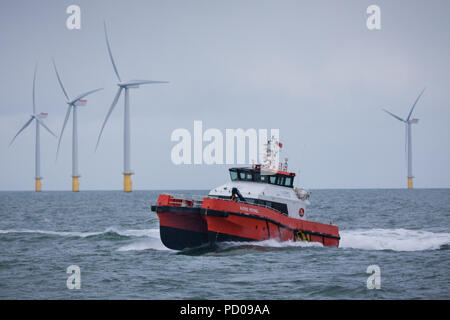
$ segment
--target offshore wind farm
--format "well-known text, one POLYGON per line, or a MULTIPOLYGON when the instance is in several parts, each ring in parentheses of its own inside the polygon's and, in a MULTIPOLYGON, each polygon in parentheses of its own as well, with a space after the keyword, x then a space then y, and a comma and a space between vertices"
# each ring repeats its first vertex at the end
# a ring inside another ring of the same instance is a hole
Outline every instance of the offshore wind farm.
MULTIPOLYGON (((129 90, 138 88, 142 85, 149 84, 161 84, 170 83, 167 81, 143 80, 136 80, 122 81, 115 61, 112 52, 108 36, 106 22, 104 22, 104 34, 109 58, 118 81, 117 84, 118 88, 101 127, 95 148, 97 150, 105 127, 124 90, 123 144, 123 192, 132 192, 132 183, 131 176, 133 172, 131 169, 131 141, 130 130, 131 124, 129 98, 129 90)), ((86 96, 104 89, 100 88, 87 91, 78 95, 74 98, 70 98, 63 84, 54 59, 52 59, 53 67, 60 87, 66 99, 67 109, 59 137, 56 152, 56 159, 58 158, 62 137, 71 113, 73 118, 72 127, 72 191, 78 193, 79 189, 78 146, 78 107, 87 105, 86 96)), ((44 123, 43 119, 47 117, 47 113, 36 114, 35 99, 35 92, 37 63, 34 72, 33 80, 32 101, 33 113, 30 118, 11 140, 10 145, 12 144, 19 134, 29 126, 33 120, 36 121, 35 164, 35 191, 38 192, 42 191, 40 168, 40 126, 44 127, 49 133, 58 138, 44 123)), ((412 159, 412 139, 411 128, 412 124, 417 124, 419 120, 411 117, 418 102, 426 88, 424 88, 420 93, 414 102, 405 120, 393 113, 385 109, 383 111, 405 124, 405 151, 407 167, 407 188, 412 190, 413 186, 412 159)))
MULTIPOLYGON (((136 80, 122 81, 112 54, 107 32, 106 22, 104 22, 104 33, 109 57, 118 80, 118 90, 108 111, 99 133, 95 150, 98 148, 103 131, 110 116, 118 102, 122 92, 124 90, 123 154, 123 174, 124 178, 123 183, 123 192, 132 192, 132 185, 131 176, 133 172, 131 169, 130 130, 131 122, 129 100, 129 90, 139 88, 139 86, 147 84, 159 84, 168 83, 168 81, 140 80, 136 80)), ((70 98, 63 84, 54 59, 52 59, 54 70, 56 74, 59 85, 66 99, 67 109, 59 137, 56 152, 56 159, 58 158, 62 137, 71 113, 73 118, 72 127, 72 192, 79 192, 79 179, 80 177, 78 163, 78 107, 87 105, 86 96, 104 89, 100 88, 87 91, 78 95, 74 98, 70 98)), ((57 137, 45 124, 43 120, 47 115, 47 113, 36 114, 35 107, 35 88, 37 65, 36 63, 33 80, 33 86, 32 99, 33 113, 30 118, 11 140, 10 146, 19 134, 34 121, 36 122, 35 165, 35 191, 38 192, 42 191, 40 168, 40 126, 44 127, 50 134, 57 138, 57 137)))
MULTIPOLYGON (((53 77, 57 72, 57 81, 46 79, 38 83, 43 86, 38 93, 43 95, 47 106, 51 108, 50 127, 59 127, 56 131, 59 135, 56 146, 52 140, 45 144, 47 148, 55 148, 41 155, 43 161, 51 164, 54 152, 59 157, 62 149, 65 157, 71 153, 71 158, 59 158, 54 167, 39 169, 52 173, 48 178, 51 183, 50 190, 66 189, 61 182, 65 175, 62 169, 72 162, 72 190, 80 190, 80 181, 83 181, 82 190, 116 189, 120 186, 123 191, 133 191, 132 178, 137 179, 138 189, 143 189, 147 185, 157 189, 159 182, 165 179, 159 170, 170 155, 170 148, 173 144, 170 140, 170 131, 186 126, 185 119, 188 125, 204 116, 210 127, 214 127, 214 121, 218 121, 216 127, 221 128, 249 128, 268 127, 281 122, 260 118, 264 114, 269 114, 278 110, 277 99, 287 96, 287 100, 292 99, 289 92, 293 92, 297 100, 293 103, 306 108, 309 102, 301 101, 302 97, 313 102, 314 107, 305 109, 297 116, 284 116, 282 123, 290 124, 282 127, 282 140, 291 139, 290 146, 295 145, 293 163, 306 160, 310 168, 315 166, 312 155, 319 153, 317 157, 322 162, 327 162, 326 167, 323 163, 320 169, 316 167, 316 174, 322 174, 322 181, 315 186, 321 188, 335 187, 344 188, 398 188, 404 185, 394 178, 400 176, 399 161, 402 157, 398 157, 384 146, 376 145, 376 147, 362 151, 357 158, 341 157, 333 157, 328 138, 318 139, 327 128, 336 133, 359 136, 354 134, 362 129, 352 125, 342 125, 343 118, 335 122, 329 119, 339 119, 339 113, 320 114, 322 108, 342 108, 345 98, 340 101, 339 92, 342 88, 339 83, 334 83, 333 95, 337 98, 330 103, 330 99, 315 90, 301 88, 313 73, 316 78, 310 83, 316 83, 322 81, 310 69, 308 74, 297 73, 295 79, 290 76, 283 88, 291 86, 287 93, 282 91, 275 98, 272 90, 278 90, 276 82, 269 85, 253 84, 248 91, 241 89, 244 96, 258 90, 258 101, 253 101, 243 98, 243 103, 237 100, 231 101, 233 93, 220 93, 215 89, 208 88, 214 82, 209 80, 202 86, 193 89, 193 83, 200 81, 195 74, 201 70, 203 78, 212 78, 203 69, 195 70, 194 66, 201 67, 204 59, 192 54, 193 47, 183 43, 189 58, 177 59, 177 52, 182 52, 179 47, 173 52, 162 45, 161 51, 157 43, 149 45, 149 41, 158 36, 156 30, 149 30, 153 37, 145 38, 145 34, 137 27, 125 28, 123 24, 115 22, 108 26, 99 16, 92 33, 78 33, 77 38, 79 42, 86 38, 89 46, 80 48, 81 41, 69 51, 74 56, 67 56, 67 52, 60 52, 58 46, 52 47, 47 56, 40 59, 42 69, 49 69, 48 57, 57 56, 58 69, 52 68, 53 77), (89 95, 89 108, 83 108, 85 97, 74 102, 70 93, 71 102, 67 98, 67 84, 79 92, 85 90, 82 83, 86 80, 92 88, 103 87, 104 91, 89 95), (142 80, 153 74, 159 79, 164 79, 166 67, 169 71, 167 77, 174 85, 143 88, 146 84, 165 84, 169 81, 142 80), (69 117, 73 115, 71 150, 67 149, 62 137, 69 126, 69 117), (149 150, 144 150, 148 140, 153 140, 152 146, 160 146, 162 156, 149 156, 149 150), (383 174, 374 176, 368 168, 383 162, 383 174), (189 95, 195 95, 196 99, 191 100, 189 107, 181 109, 177 106, 189 95), (356 166, 358 172, 353 175, 341 168, 349 168, 351 163, 356 166), (200 110, 202 108, 215 112, 191 114, 190 110, 200 110), (155 165, 152 172, 146 169, 146 161, 151 160, 155 165), (138 75, 134 81, 124 77, 125 72, 138 75), (64 111, 61 107, 61 91, 67 104, 64 111), (303 149, 306 143, 315 148, 314 153, 303 149), (122 179, 113 180, 114 172, 120 173, 122 179), (120 136, 122 147, 118 145, 117 129, 121 131, 120 136), (371 179, 366 178, 359 181, 359 177, 371 174, 371 179), (100 72, 92 73, 96 67, 102 68, 100 72), (79 161, 84 178, 80 178, 79 161), (176 113, 178 117, 173 118, 170 109, 176 113), (140 176, 132 176, 136 168, 140 176), (83 79, 83 74, 89 74, 89 79, 83 79), (190 81, 188 77, 196 77, 195 82, 190 81), (275 107, 267 107, 269 100, 275 107), (222 119, 229 119, 229 126, 222 119), (140 87, 145 90, 132 91, 140 87), (140 36, 133 37, 133 31, 140 36), (346 176, 353 182, 346 182, 346 176), (120 163, 121 167, 111 165, 120 163), (369 157, 372 150, 376 153, 369 157), (271 93, 271 97, 266 97, 267 93, 271 93), (334 161, 327 161, 332 156, 334 161), (164 121, 159 120, 162 114, 164 121), (386 156, 380 155, 388 151, 386 156), (190 61, 197 61, 193 65, 190 61), (194 94, 195 90, 202 90, 194 94), (165 60, 164 56, 171 57, 165 60), (217 110, 220 114, 214 115, 217 110), (153 58, 158 54, 158 59, 153 58)), ((427 142, 432 140, 433 132, 426 128, 442 118, 436 116, 432 105, 436 105, 433 99, 441 99, 436 82, 420 79, 410 79, 406 85, 409 91, 425 84, 429 87, 426 99, 421 101, 424 108, 420 110, 424 123, 419 126, 425 130, 413 129, 416 120, 411 116, 405 131, 412 130, 406 138, 407 174, 408 185, 420 188, 446 185, 435 172, 429 172, 430 168, 424 158, 432 156, 423 149, 427 142)), ((371 140, 376 140, 394 137, 395 126, 375 115, 383 105, 398 104, 401 97, 405 96, 404 92, 399 90, 402 85, 399 80, 395 91, 369 97, 372 107, 363 112, 352 112, 353 124, 359 121, 364 122, 369 115, 376 117, 371 120, 372 128, 363 134, 368 143, 361 148, 367 149, 371 140)), ((251 81, 266 82, 274 78, 282 79, 281 70, 288 70, 268 65, 266 76, 253 71, 251 81)), ((183 177, 184 181, 183 186, 169 186, 168 179, 166 188, 188 187, 193 174, 199 167, 179 166, 169 163, 170 171, 188 170, 190 174, 183 177)), ((227 64, 238 59, 234 57, 228 61, 225 59, 227 67, 220 65, 223 73, 245 69, 248 65, 258 71, 266 69, 262 65, 237 63, 236 69, 227 64)), ((237 83, 248 80, 235 76, 222 81, 219 87, 225 90, 236 90, 237 83)), ((380 88, 381 83, 393 77, 390 73, 377 77, 377 84, 371 88, 380 88)), ((202 186, 208 185, 207 176, 196 173, 194 181, 202 181, 202 186)), ((441 169, 445 166, 442 155, 437 155, 433 158, 441 169)), ((290 115, 282 101, 278 109, 282 114, 290 115)), ((364 92, 353 86, 352 93, 356 98, 364 92)), ((219 175, 217 166, 209 166, 204 169, 219 175)), ((25 178, 13 184, 23 186, 18 189, 25 189, 25 178)), ((319 180, 307 175, 309 185, 319 180)), ((344 135, 340 135, 339 141, 351 141, 344 135)), ((320 70, 320 77, 325 79, 330 76, 320 70)), ((8 153, 9 159, 16 153, 12 148, 8 153)), ((222 74, 213 69, 215 76, 220 78, 222 74)), ((208 47, 206 43, 202 43, 203 52, 208 47)), ((310 61, 314 58, 303 52, 310 61)), ((358 74, 358 69, 347 69, 358 74)), ((290 61, 294 69, 300 68, 290 61)), ((444 152, 445 147, 434 150, 444 152)), ((70 37, 78 31, 70 31, 70 37)), ((19 91, 20 85, 12 88, 19 91)), ((11 129, 8 135, 15 134, 11 129)), ((402 146, 396 145, 397 151, 402 146)), ((20 162, 23 169, 27 167, 20 162)), ((245 60, 250 63, 251 58, 245 60)), ((388 108, 391 112, 398 113, 388 108)), ((340 144, 344 148, 348 147, 340 144)))
MULTIPOLYGON (((56 154, 56 160, 58 157, 62 137, 71 113, 73 117, 72 128, 72 192, 79 192, 78 145, 78 107, 87 105, 86 96, 104 89, 100 88, 87 91, 78 95, 74 98, 70 98, 63 84, 54 59, 52 59, 54 69, 60 87, 66 99, 67 109, 59 138, 44 124, 43 119, 47 117, 47 113, 36 114, 35 99, 35 91, 37 63, 35 69, 33 79, 32 101, 33 113, 25 124, 16 134, 10 142, 10 146, 21 132, 29 126, 32 121, 36 121, 35 164, 35 191, 42 191, 40 168, 40 126, 44 127, 49 133, 58 139, 56 154)), ((123 133, 123 192, 132 192, 132 185, 131 176, 133 172, 131 169, 131 153, 130 146, 131 142, 130 129, 131 124, 129 100, 129 89, 134 89, 145 84, 159 84, 170 83, 167 81, 143 80, 136 80, 122 81, 112 54, 107 32, 106 21, 104 24, 104 33, 109 57, 118 81, 117 86, 119 87, 109 108, 100 130, 95 148, 97 150, 106 125, 124 90, 124 110, 123 133)), ((424 88, 417 97, 405 119, 385 109, 383 111, 405 124, 405 153, 407 168, 407 189, 413 189, 412 157, 412 139, 411 126, 418 123, 419 119, 411 117, 418 102, 426 88, 424 88)))

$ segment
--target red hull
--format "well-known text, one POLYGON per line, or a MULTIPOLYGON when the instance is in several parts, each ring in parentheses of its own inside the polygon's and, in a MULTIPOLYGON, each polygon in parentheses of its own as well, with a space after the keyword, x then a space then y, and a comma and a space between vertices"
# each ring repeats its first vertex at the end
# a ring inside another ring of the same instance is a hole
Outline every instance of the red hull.
POLYGON ((169 195, 160 195, 156 205, 151 208, 157 212, 160 222, 161 239, 167 247, 179 250, 185 248, 197 246, 218 241, 260 241, 270 239, 275 239, 281 241, 298 241, 319 242, 326 246, 339 246, 339 234, 338 227, 330 224, 325 224, 291 218, 277 211, 266 207, 228 200, 204 197, 201 207, 196 207, 192 201, 177 199, 169 195))

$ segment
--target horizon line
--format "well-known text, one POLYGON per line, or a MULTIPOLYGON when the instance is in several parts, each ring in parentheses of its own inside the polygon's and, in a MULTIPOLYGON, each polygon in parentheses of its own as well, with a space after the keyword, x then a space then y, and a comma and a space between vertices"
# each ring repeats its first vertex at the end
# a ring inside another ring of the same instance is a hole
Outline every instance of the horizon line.
MULTIPOLYGON (((408 189, 407 187, 388 187, 384 188, 378 187, 350 187, 320 188, 307 188, 307 190, 403 190, 412 190, 416 189, 421 190, 427 190, 446 189, 450 189, 450 186, 446 187, 416 187, 412 189, 408 189)), ((133 189, 133 191, 187 191, 210 191, 212 188, 201 189, 203 188, 187 189, 181 189, 162 188, 158 189, 133 189)), ((113 192, 118 191, 123 192, 123 189, 88 189, 77 191, 80 192, 89 192, 96 191, 113 192)), ((0 192, 27 192, 40 193, 30 189, 18 189, 14 190, 0 190, 0 192)), ((66 192, 77 193, 69 189, 57 190, 43 190, 39 192, 66 192)))

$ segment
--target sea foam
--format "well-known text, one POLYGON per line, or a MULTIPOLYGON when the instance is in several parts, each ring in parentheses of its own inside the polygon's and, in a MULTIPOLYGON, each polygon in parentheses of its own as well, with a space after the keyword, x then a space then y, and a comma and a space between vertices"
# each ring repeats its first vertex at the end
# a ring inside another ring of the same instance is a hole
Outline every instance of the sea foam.
POLYGON ((341 248, 347 248, 367 250, 382 250, 405 251, 414 251, 433 250, 440 249, 442 246, 450 244, 450 233, 437 233, 421 230, 399 229, 369 229, 365 230, 361 229, 355 230, 341 230, 340 233, 341 238, 339 246, 341 248))
POLYGON ((69 231, 53 231, 49 230, 29 229, 14 229, 0 230, 0 234, 12 234, 16 233, 18 234, 22 233, 39 234, 58 236, 67 237, 78 237, 82 238, 89 237, 111 233, 114 233, 121 236, 134 237, 159 237, 159 229, 135 229, 123 230, 113 227, 109 227, 102 231, 85 232, 69 231))
MULTIPOLYGON (((446 245, 450 245, 450 233, 438 233, 422 230, 400 229, 368 229, 340 230, 340 238, 339 248, 348 249, 373 250, 413 251, 436 250, 446 245)), ((137 251, 150 249, 157 250, 170 250, 163 245, 160 239, 159 229, 129 229, 123 230, 113 227, 109 227, 103 231, 95 232, 57 231, 22 229, 16 229, 0 230, 0 234, 19 233, 41 234, 54 236, 73 237, 78 237, 82 238, 100 236, 111 233, 132 238, 143 238, 143 239, 116 249, 119 251, 137 251)), ((228 242, 223 245, 228 246, 238 246, 247 245, 278 248, 299 247, 322 247, 322 243, 312 242, 297 242, 289 241, 281 242, 274 239, 254 242, 228 242)))
MULTIPOLYGON (((435 250, 439 249, 443 246, 450 244, 450 233, 437 233, 421 230, 395 229, 358 229, 354 230, 341 230, 339 248, 348 249, 373 250, 414 251, 435 250)), ((298 242, 288 241, 281 242, 274 239, 255 242, 229 242, 225 244, 228 246, 235 246, 248 245, 275 248, 302 247, 323 247, 322 243, 314 242, 306 242, 302 241, 298 242)))

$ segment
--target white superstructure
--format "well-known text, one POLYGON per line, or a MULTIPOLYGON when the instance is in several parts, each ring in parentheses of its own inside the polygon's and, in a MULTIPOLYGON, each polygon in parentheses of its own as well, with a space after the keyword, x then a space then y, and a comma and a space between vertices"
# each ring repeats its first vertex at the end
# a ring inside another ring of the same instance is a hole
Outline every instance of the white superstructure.
POLYGON ((225 184, 212 189, 209 193, 210 197, 229 198, 233 197, 233 189, 238 190, 246 202, 253 203, 266 206, 279 211, 293 218, 302 219, 306 219, 306 205, 309 204, 309 192, 304 189, 295 188, 293 185, 295 173, 287 172, 287 158, 283 164, 278 164, 278 154, 282 144, 271 138, 266 145, 266 152, 263 165, 253 165, 252 168, 230 168, 230 173, 231 181, 225 184))

